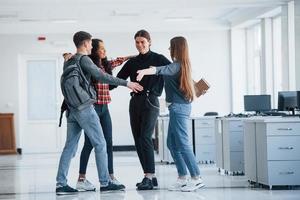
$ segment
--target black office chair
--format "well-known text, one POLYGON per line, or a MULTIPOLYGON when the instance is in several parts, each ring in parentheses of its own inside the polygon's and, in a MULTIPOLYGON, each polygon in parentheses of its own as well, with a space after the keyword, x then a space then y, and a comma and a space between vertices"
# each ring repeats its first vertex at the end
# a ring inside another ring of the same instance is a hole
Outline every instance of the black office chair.
POLYGON ((218 112, 207 112, 203 115, 206 116, 218 116, 218 112))

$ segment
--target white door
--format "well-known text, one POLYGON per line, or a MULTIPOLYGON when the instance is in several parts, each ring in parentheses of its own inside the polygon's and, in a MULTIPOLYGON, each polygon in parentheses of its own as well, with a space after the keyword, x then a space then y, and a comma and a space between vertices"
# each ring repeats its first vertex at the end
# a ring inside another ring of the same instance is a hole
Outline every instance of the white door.
POLYGON ((62 128, 58 128, 58 122, 60 111, 60 106, 62 99, 59 81, 62 70, 62 61, 55 56, 20 56, 19 83, 19 97, 20 119, 20 144, 24 153, 42 153, 57 152, 61 151, 64 142, 66 122, 64 120, 62 128))

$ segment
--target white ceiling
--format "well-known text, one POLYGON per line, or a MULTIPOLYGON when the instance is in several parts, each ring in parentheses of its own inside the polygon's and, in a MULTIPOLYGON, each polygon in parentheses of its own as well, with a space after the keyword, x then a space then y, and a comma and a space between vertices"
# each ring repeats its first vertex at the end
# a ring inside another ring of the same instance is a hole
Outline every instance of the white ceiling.
POLYGON ((0 33, 14 34, 31 33, 60 33, 73 32, 79 29, 92 31, 111 32, 131 32, 141 28, 145 28, 154 31, 191 31, 213 29, 228 29, 232 23, 236 23, 260 13, 273 9, 289 1, 290 0, 179 0, 96 0, 0 0, 0 33))

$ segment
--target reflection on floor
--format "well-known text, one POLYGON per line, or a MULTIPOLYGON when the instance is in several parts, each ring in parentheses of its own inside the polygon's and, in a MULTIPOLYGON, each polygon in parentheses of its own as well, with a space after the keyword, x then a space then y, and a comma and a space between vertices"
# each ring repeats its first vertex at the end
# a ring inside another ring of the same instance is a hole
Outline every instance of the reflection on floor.
MULTIPOLYGON (((205 182, 205 187, 194 192, 169 192, 166 188, 176 180, 176 169, 174 165, 168 165, 157 162, 156 167, 156 173, 159 183, 159 189, 151 191, 136 191, 135 183, 141 181, 142 177, 142 172, 135 152, 116 152, 114 155, 115 174, 119 181, 126 185, 126 192, 100 194, 99 190, 95 192, 83 192, 73 196, 56 196, 55 191, 55 178, 60 154, 38 154, 17 156, 13 155, 9 156, 0 156, 0 199, 37 199, 50 200, 54 199, 65 200, 76 200, 80 199, 89 200, 97 199, 118 200, 158 200, 162 199, 183 200, 218 200, 222 199, 227 200, 283 200, 300 200, 300 189, 286 190, 270 190, 250 187, 245 176, 225 176, 219 174, 217 168, 213 165, 200 165, 202 176, 205 182)), ((79 160, 79 154, 72 161, 68 177, 70 186, 75 187, 78 174, 79 160)), ((99 188, 99 184, 97 180, 97 173, 93 156, 91 156, 87 174, 88 179, 99 188)))

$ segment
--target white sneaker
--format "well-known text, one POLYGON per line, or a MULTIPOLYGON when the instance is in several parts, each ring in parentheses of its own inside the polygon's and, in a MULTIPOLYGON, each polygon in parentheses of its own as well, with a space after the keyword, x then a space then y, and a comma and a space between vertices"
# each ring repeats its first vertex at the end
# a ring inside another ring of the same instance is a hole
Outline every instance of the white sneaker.
POLYGON ((76 185, 76 189, 79 191, 95 191, 96 187, 95 189, 95 186, 86 179, 85 179, 81 181, 78 181, 76 185))
POLYGON ((196 180, 194 179, 189 180, 186 185, 181 188, 181 191, 184 192, 189 192, 194 191, 205 186, 203 183, 203 180, 200 178, 196 180))
POLYGON ((181 188, 185 186, 186 186, 187 182, 188 182, 187 179, 176 179, 178 180, 167 189, 170 191, 181 191, 181 188))
POLYGON ((115 178, 110 180, 112 181, 111 182, 115 184, 116 185, 123 185, 115 178))

